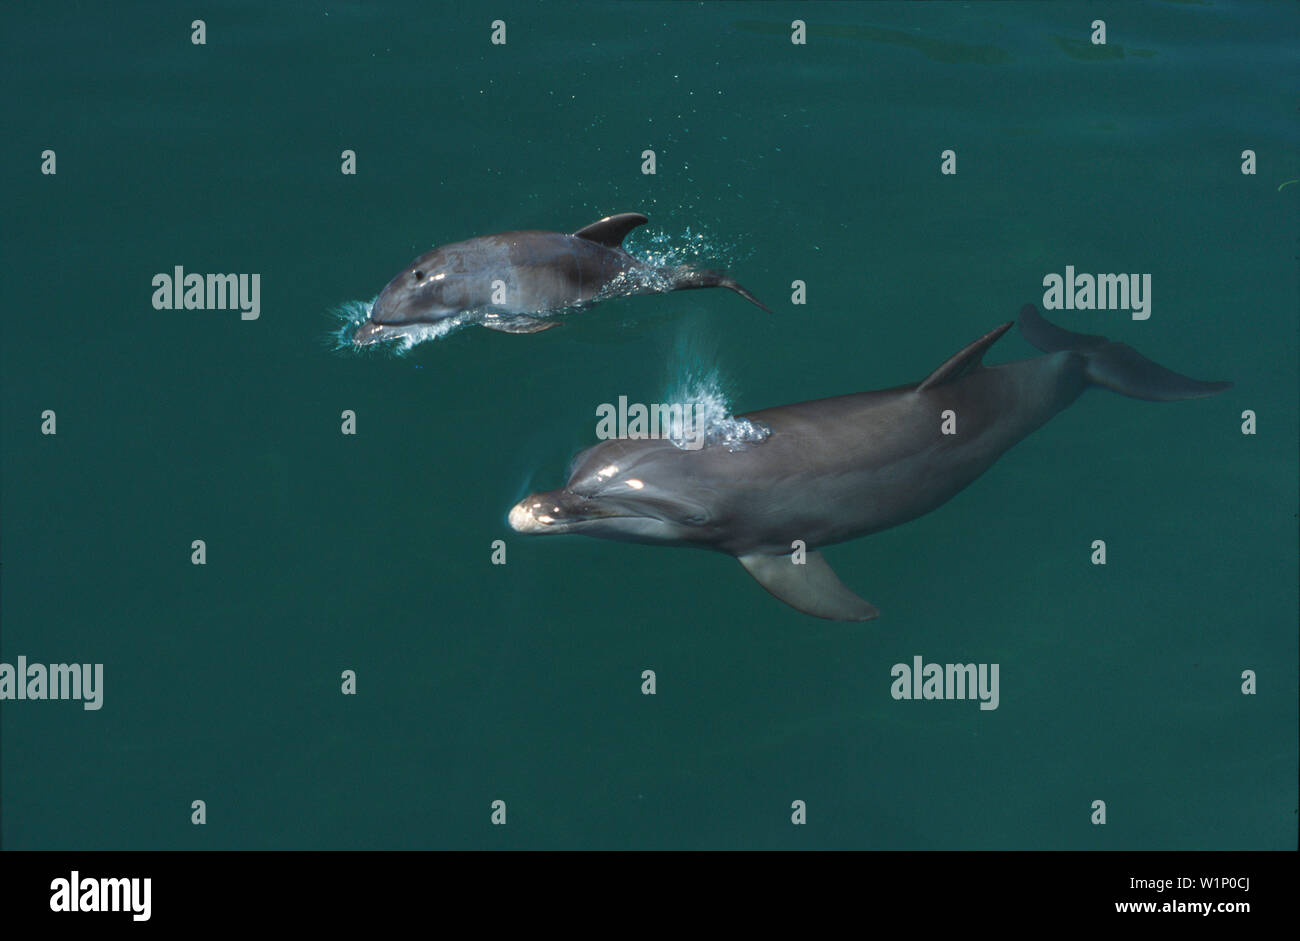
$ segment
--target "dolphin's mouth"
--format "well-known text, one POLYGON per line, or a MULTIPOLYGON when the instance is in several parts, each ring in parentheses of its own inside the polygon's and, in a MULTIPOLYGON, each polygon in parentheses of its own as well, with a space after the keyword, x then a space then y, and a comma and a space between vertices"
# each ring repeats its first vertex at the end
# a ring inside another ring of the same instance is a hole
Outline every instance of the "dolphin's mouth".
POLYGON ((357 328, 352 337, 353 344, 359 346, 369 345, 390 338, 391 334, 386 331, 385 325, 376 323, 372 320, 366 320, 357 328))
POLYGON ((513 507, 508 514, 508 523, 514 531, 522 533, 539 533, 546 532, 551 524, 550 520, 543 521, 536 516, 534 512, 536 508, 529 505, 525 502, 521 502, 513 507))
POLYGON ((584 523, 629 515, 617 511, 606 505, 565 490, 558 490, 545 493, 532 494, 515 505, 508 514, 508 523, 515 532, 535 534, 567 532, 584 523))

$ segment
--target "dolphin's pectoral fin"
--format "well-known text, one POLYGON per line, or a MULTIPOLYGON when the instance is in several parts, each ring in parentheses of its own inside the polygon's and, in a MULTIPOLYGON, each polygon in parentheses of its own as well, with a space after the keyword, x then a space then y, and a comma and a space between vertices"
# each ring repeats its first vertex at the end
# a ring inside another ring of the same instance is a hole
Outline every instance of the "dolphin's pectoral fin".
POLYGON ((606 217, 575 232, 574 236, 612 248, 619 248, 629 232, 633 229, 648 222, 648 218, 638 213, 623 213, 606 217))
POLYGON ((795 564, 791 555, 774 555, 754 553, 737 557, 742 565, 769 593, 800 611, 821 618, 844 621, 866 621, 880 616, 877 608, 855 594, 842 583, 820 553, 809 552, 803 564, 795 564))
POLYGON ((955 380, 982 366, 982 357, 992 345, 1012 326, 1014 322, 1007 322, 976 340, 948 359, 918 386, 917 391, 921 392, 938 385, 955 380))
POLYGON ((560 325, 560 321, 548 321, 522 315, 506 317, 490 317, 482 321, 482 325, 490 329, 515 334, 529 334, 543 331, 560 325))

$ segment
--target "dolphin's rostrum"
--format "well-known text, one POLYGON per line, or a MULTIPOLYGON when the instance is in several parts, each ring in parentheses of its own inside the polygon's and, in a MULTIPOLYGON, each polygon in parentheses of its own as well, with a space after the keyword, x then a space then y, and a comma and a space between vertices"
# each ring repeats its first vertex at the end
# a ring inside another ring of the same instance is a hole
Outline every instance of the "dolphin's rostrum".
POLYGON ((588 305, 610 297, 710 287, 727 287, 764 310, 769 310, 746 289, 722 272, 696 269, 685 266, 657 268, 640 261, 620 247, 629 231, 649 221, 643 214, 625 213, 609 216, 571 234, 543 231, 520 231, 484 236, 438 247, 416 259, 388 283, 376 299, 369 318, 354 332, 353 343, 360 345, 404 337, 425 327, 458 317, 507 333, 535 333, 559 324, 546 317, 563 309, 588 305))
POLYGON ((976 479, 1010 448, 1073 402, 1085 389, 1098 385, 1137 399, 1170 401, 1214 395, 1232 384, 1194 380, 1165 369, 1124 344, 1061 329, 1045 321, 1031 304, 1023 307, 1018 324, 1025 339, 1048 355, 991 367, 982 365, 983 354, 1013 325, 1009 321, 966 346, 918 384, 767 409, 744 416, 771 429, 765 441, 744 451, 715 447, 686 451, 663 439, 608 440, 578 454, 564 488, 528 496, 508 513, 511 528, 523 533, 578 533, 601 538, 712 549, 732 554, 766 590, 796 609, 825 619, 862 621, 877 617, 878 610, 843 584, 816 549, 899 525, 936 509, 976 479), (951 411, 956 434, 944 434, 944 414, 951 411), (795 541, 806 547, 806 563, 796 564, 795 541))

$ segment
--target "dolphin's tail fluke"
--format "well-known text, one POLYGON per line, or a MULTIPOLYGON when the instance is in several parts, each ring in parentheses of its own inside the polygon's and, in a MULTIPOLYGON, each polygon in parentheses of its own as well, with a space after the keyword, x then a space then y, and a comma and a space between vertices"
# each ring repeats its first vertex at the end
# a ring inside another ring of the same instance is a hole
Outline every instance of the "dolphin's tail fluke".
POLYGON ((1232 387, 1231 381, 1211 382, 1196 380, 1174 372, 1148 359, 1126 344, 1111 341, 1102 336, 1070 332, 1045 320, 1031 303, 1022 308, 1018 322, 1022 336, 1032 345, 1046 353, 1069 351, 1082 355, 1086 362, 1086 376, 1092 383, 1133 398, 1154 401, 1173 401, 1213 395, 1232 387))
POLYGON ((672 273, 673 290, 715 287, 723 287, 733 291, 768 313, 773 313, 770 309, 739 283, 724 273, 716 270, 699 270, 681 266, 672 273))

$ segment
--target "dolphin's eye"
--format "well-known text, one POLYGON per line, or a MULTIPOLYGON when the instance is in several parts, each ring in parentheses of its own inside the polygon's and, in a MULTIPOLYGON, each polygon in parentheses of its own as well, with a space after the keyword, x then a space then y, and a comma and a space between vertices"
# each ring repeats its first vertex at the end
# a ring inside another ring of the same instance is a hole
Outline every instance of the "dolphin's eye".
POLYGON ((414 272, 414 276, 417 281, 422 280, 424 276, 424 272, 418 270, 414 272))

